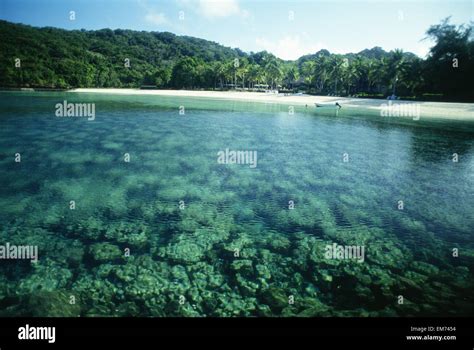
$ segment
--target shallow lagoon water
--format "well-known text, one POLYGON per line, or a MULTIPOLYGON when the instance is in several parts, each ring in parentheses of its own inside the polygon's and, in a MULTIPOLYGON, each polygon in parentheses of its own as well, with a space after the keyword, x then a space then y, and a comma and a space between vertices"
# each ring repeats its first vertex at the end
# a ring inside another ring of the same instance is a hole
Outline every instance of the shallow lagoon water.
POLYGON ((38 245, 39 262, 0 260, 0 315, 5 316, 367 316, 474 315, 474 125, 421 122, 400 122, 354 111, 345 111, 338 116, 298 106, 292 116, 285 105, 185 98, 57 93, 0 93, 0 244, 38 245), (96 119, 55 117, 55 103, 68 102, 95 103, 96 119), (225 149, 257 151, 258 161, 254 169, 245 164, 219 164, 217 153, 225 149), (365 260, 325 258, 325 246, 334 244, 364 246, 365 260), (21 163, 15 163, 15 153, 21 153, 21 163), (459 162, 452 162, 452 153, 458 153, 459 162), (179 115, 179 106, 185 106, 185 115, 179 115), (124 162, 124 153, 130 154, 130 162, 124 162), (76 209, 70 210, 70 200, 75 201, 76 209), (72 295, 78 302, 68 303, 72 295))

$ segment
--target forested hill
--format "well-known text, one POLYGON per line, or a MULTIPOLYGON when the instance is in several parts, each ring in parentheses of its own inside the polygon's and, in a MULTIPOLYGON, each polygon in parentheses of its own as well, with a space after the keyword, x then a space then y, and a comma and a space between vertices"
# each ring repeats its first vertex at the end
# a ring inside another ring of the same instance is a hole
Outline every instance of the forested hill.
MULTIPOLYGON (((274 60, 280 66, 285 66, 283 61, 268 53, 264 52, 247 54, 238 49, 233 49, 207 40, 184 36, 178 36, 168 32, 145 32, 117 29, 118 30, 105 29, 94 31, 78 30, 70 31, 51 27, 37 28, 25 25, 12 23, 0 20, 1 79, 0 86, 63 87, 137 87, 143 85, 153 85, 175 87, 210 87, 233 82, 232 76, 224 77, 228 72, 231 76, 235 58, 244 64, 251 63, 262 65, 265 59, 274 60), (189 66, 194 66, 201 75, 200 79, 172 79, 173 68, 180 58, 192 57, 195 62, 182 62, 189 66), (15 69, 14 58, 20 58, 21 70, 15 69), (218 63, 227 64, 224 68, 218 63), (224 75, 221 80, 218 74, 224 75)), ((300 67, 305 62, 310 61, 322 54, 328 56, 332 55, 326 49, 317 53, 301 57, 297 62, 300 67)), ((376 50, 378 58, 389 58, 389 53, 379 47, 359 53, 364 56, 372 58, 372 50, 376 50)), ((265 82, 262 76, 261 83, 265 82)))
POLYGON ((169 78, 174 64, 182 57, 192 57, 200 64, 210 65, 215 62, 227 62, 246 55, 239 50, 229 48, 210 41, 191 37, 179 36, 166 32, 152 32, 104 29, 95 31, 77 30, 71 31, 49 27, 40 28, 0 21, 0 86, 16 86, 21 85, 59 87, 130 87, 145 84, 156 84, 156 79, 162 74, 165 81, 169 78), (15 58, 20 58, 21 70, 17 69, 14 64, 15 58))
POLYGON ((346 96, 386 97, 393 94, 406 98, 457 101, 474 101, 474 86, 471 81, 474 74, 474 47, 472 25, 453 26, 447 18, 440 23, 427 28, 426 36, 434 43, 427 58, 423 59, 411 53, 398 50, 387 52, 378 47, 344 55, 330 53, 327 49, 301 57, 295 61, 284 61, 267 52, 247 53, 206 40, 163 32, 148 32, 117 29, 87 30, 66 30, 49 27, 40 28, 0 21, 0 87, 33 87, 56 88, 91 87, 139 87, 147 85, 163 88, 211 89, 220 88, 275 88, 287 90, 299 90, 315 94, 346 96))

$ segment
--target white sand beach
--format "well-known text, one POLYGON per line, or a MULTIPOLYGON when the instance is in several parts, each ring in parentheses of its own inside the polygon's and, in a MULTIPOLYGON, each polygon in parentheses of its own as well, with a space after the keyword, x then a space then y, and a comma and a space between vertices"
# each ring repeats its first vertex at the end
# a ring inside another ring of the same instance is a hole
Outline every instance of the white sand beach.
MULTIPOLYGON (((388 106, 389 101, 385 100, 341 97, 321 96, 299 94, 286 95, 282 94, 255 92, 225 91, 171 90, 152 90, 130 89, 100 88, 79 88, 68 91, 78 93, 97 93, 114 94, 137 95, 176 96, 201 98, 226 99, 258 102, 265 103, 276 103, 290 105, 307 105, 313 109, 315 103, 332 103, 339 102, 342 106, 354 108, 377 110, 381 111, 388 106)), ((420 118, 430 118, 469 121, 474 121, 474 103, 423 102, 419 102, 396 100, 391 104, 419 104, 420 114, 420 118)))

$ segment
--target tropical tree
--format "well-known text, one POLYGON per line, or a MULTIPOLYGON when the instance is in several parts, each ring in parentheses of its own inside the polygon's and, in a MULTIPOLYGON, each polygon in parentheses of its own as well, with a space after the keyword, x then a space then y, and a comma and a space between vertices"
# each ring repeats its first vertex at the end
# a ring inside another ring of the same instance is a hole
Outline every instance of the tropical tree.
POLYGON ((154 84, 158 87, 166 87, 170 81, 171 79, 172 71, 171 67, 167 66, 166 67, 162 67, 158 68, 154 75, 154 84))
POLYGON ((344 69, 347 64, 347 61, 340 55, 332 55, 330 65, 332 66, 332 70, 330 72, 330 78, 334 83, 333 82, 334 90, 334 94, 337 95, 338 93, 338 82, 341 81, 343 74, 344 69))
POLYGON ((314 72, 315 78, 316 89, 321 92, 323 92, 326 84, 330 77, 330 61, 326 55, 321 55, 316 59, 314 72))
POLYGON ((198 66, 198 62, 194 58, 190 57, 183 57, 177 62, 173 68, 172 73, 172 85, 176 88, 193 88, 197 81, 198 66))
POLYGON ((303 63, 301 67, 301 74, 304 78, 304 82, 309 86, 313 86, 315 85, 316 77, 316 62, 312 60, 303 63))
POLYGON ((388 74, 390 75, 391 79, 392 95, 396 95, 396 89, 398 81, 401 76, 406 68, 405 60, 403 50, 399 49, 395 49, 395 50, 391 52, 391 55, 388 62, 388 74))
POLYGON ((440 92, 447 96, 461 96, 468 98, 474 96, 474 88, 472 82, 472 78, 474 75, 474 54, 473 21, 468 25, 461 25, 457 27, 449 23, 450 19, 449 16, 439 24, 431 26, 426 33, 426 39, 434 41, 434 45, 430 50, 428 57, 425 63, 424 75, 426 78, 426 88, 436 92, 440 92))
POLYGON ((291 89, 293 89, 293 83, 299 79, 299 73, 296 66, 292 65, 286 70, 284 81, 287 86, 291 89))
POLYGON ((242 61, 236 73, 237 78, 239 78, 242 84, 242 88, 245 88, 245 80, 249 73, 249 67, 246 61, 242 60, 242 61))
POLYGON ((282 76, 282 72, 277 61, 273 56, 266 64, 264 69, 266 78, 267 78, 267 81, 271 83, 270 85, 273 90, 276 86, 280 80, 282 76))

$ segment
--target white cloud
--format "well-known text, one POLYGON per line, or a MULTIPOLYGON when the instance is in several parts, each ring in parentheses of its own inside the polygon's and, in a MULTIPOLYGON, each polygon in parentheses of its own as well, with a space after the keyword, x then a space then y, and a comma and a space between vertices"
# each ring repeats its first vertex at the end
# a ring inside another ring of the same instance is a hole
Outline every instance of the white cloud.
POLYGON ((251 20, 253 18, 251 14, 248 10, 241 8, 239 4, 239 0, 175 0, 176 4, 181 7, 188 9, 208 19, 221 19, 232 16, 236 16, 241 18, 245 21, 251 20))
POLYGON ((170 24, 169 21, 164 13, 162 12, 157 11, 157 9, 152 6, 149 5, 147 0, 137 0, 137 3, 139 6, 145 13, 144 19, 145 21, 154 25, 159 25, 170 24))
POLYGON ((219 18, 226 17, 234 15, 241 15, 241 10, 237 1, 238 0, 199 0, 198 7, 198 11, 208 18, 219 18))
POLYGON ((327 47, 327 46, 322 43, 309 43, 298 35, 287 35, 276 41, 271 41, 264 38, 256 38, 256 43, 260 51, 261 50, 266 50, 272 53, 276 56, 282 59, 287 60, 294 60, 304 55, 314 53, 318 51, 327 47))
MULTIPOLYGON (((431 43, 421 43, 413 49, 412 52, 422 58, 426 58, 426 57, 428 54, 432 45, 431 43)), ((412 51, 410 50, 405 50, 408 51, 412 51)))
POLYGON ((161 25, 169 23, 164 13, 157 13, 152 11, 147 14, 146 13, 145 19, 146 21, 155 25, 161 25))

